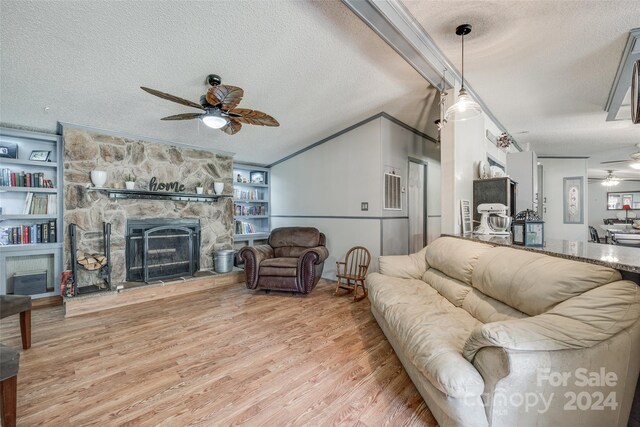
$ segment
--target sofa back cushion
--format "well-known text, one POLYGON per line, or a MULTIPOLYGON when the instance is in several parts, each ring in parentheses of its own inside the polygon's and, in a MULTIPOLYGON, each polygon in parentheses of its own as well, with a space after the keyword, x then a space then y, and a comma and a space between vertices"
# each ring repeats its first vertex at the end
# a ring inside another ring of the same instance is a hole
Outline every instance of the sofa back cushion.
POLYGON ((450 277, 470 285, 471 281, 472 273, 480 255, 490 250, 492 246, 484 244, 451 237, 441 237, 436 240, 427 246, 426 259, 429 266, 436 269, 450 277))
POLYGON ((460 307, 468 293, 472 290, 471 286, 458 280, 454 279, 435 269, 429 269, 422 275, 422 280, 428 284, 456 307, 460 307))
POLYGON ((494 247, 480 255, 473 271, 473 287, 485 294, 531 316, 544 313, 559 303, 595 288, 621 279, 620 272, 603 266, 568 260, 523 250, 504 247, 494 247))
POLYGON ((324 234, 320 233, 318 229, 311 227, 281 227, 273 230, 269 237, 268 244, 274 248, 274 255, 277 257, 299 257, 306 249, 324 245, 325 241, 324 234))
POLYGON ((474 289, 466 295, 462 304, 462 308, 474 317, 483 323, 488 323, 492 322, 525 318, 529 316, 507 305, 484 294, 476 289, 474 289))

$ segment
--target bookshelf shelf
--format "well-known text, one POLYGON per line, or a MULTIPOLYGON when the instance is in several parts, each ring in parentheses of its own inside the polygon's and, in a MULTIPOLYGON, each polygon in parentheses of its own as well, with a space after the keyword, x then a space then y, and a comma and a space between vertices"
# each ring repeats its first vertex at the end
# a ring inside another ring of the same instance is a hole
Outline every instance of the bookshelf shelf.
POLYGON ((264 219, 269 217, 266 215, 246 215, 244 216, 236 216, 233 218, 238 219, 264 219))
POLYGON ((0 165, 13 165, 30 166, 48 168, 57 168, 58 165, 57 162, 47 162, 37 161, 18 159, 0 158, 0 165))
POLYGON ((234 187, 249 187, 264 188, 268 188, 269 186, 268 184, 250 183, 248 183, 234 182, 234 187))
POLYGON ((241 199, 234 199, 234 202, 237 203, 263 203, 268 204, 269 202, 269 200, 259 200, 241 199))
POLYGON ((40 243, 20 244, 0 245, 0 252, 5 252, 9 251, 13 252, 20 251, 28 251, 36 249, 41 250, 53 250, 62 249, 64 243, 59 242, 55 243, 40 243))
POLYGON ((22 192, 27 193, 25 192, 40 193, 55 193, 59 192, 57 188, 30 187, 16 187, 0 186, 0 192, 22 192))
POLYGON ((56 219, 58 214, 16 214, 14 215, 0 215, 0 221, 17 220, 29 220, 50 219, 56 219))

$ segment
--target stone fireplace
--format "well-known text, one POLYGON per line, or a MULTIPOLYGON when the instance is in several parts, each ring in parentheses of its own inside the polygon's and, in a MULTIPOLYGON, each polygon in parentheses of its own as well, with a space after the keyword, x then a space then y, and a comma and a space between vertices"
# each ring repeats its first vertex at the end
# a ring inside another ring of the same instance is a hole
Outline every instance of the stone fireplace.
MULTIPOLYGON (((183 270, 179 275, 193 268, 195 272, 213 267, 212 252, 223 249, 231 249, 233 232, 233 201, 229 198, 205 202, 169 200, 121 199, 112 200, 103 192, 87 190, 90 185, 90 172, 97 169, 106 171, 108 176, 105 187, 124 186, 124 176, 128 174, 136 175, 136 189, 147 189, 153 177, 159 182, 179 182, 184 185, 186 193, 195 193, 196 183, 201 183, 207 189, 212 189, 213 182, 224 182, 224 194, 233 194, 232 157, 208 151, 106 135, 68 127, 63 129, 64 149, 64 194, 65 200, 64 225, 66 230, 70 223, 78 224, 77 239, 78 248, 86 253, 98 253, 102 251, 102 222, 109 222, 112 226, 111 242, 112 288, 128 279, 127 247, 128 225, 131 221, 157 219, 173 224, 178 224, 187 219, 199 221, 199 244, 191 243, 200 253, 193 253, 192 263, 182 263, 183 270)), ((166 259, 170 253, 169 248, 156 247, 154 254, 157 263, 170 263, 166 259)), ((65 236, 66 267, 70 266, 69 237, 65 236)), ((148 239, 151 250, 161 232, 148 239)), ((153 281, 154 271, 160 271, 159 267, 151 271, 149 279, 153 281)))
POLYGON ((199 270, 200 248, 200 219, 171 219, 155 218, 153 219, 136 219, 127 221, 125 258, 126 262, 126 281, 142 281, 147 282, 192 276, 199 270))

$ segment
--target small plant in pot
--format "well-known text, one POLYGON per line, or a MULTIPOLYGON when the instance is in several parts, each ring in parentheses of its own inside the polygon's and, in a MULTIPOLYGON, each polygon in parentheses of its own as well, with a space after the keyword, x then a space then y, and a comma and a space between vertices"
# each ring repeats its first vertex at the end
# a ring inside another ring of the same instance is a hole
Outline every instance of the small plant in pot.
POLYGON ((136 176, 130 173, 124 176, 125 183, 125 186, 127 190, 132 190, 135 188, 135 184, 136 176))
POLYGON ((196 185, 196 193, 199 194, 203 194, 204 190, 204 189, 201 182, 197 182, 196 185))

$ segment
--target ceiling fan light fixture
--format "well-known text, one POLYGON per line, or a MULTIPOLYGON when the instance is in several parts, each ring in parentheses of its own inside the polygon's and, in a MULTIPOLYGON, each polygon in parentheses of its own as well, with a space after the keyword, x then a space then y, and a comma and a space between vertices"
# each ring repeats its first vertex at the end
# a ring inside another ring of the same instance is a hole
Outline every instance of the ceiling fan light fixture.
POLYGON ((204 115, 200 120, 207 126, 214 129, 218 129, 222 128, 228 124, 228 119, 218 114, 212 113, 204 115))
POLYGON ((482 113, 482 107, 476 102, 475 102, 467 92, 464 86, 464 36, 470 34, 472 27, 470 24, 461 24, 456 29, 456 34, 461 37, 462 65, 461 84, 461 88, 459 92, 457 101, 447 109, 445 116, 445 121, 464 121, 476 117, 482 113))
POLYGON ((615 186, 619 184, 621 180, 613 175, 613 171, 608 171, 608 174, 601 184, 604 186, 609 187, 615 186))

